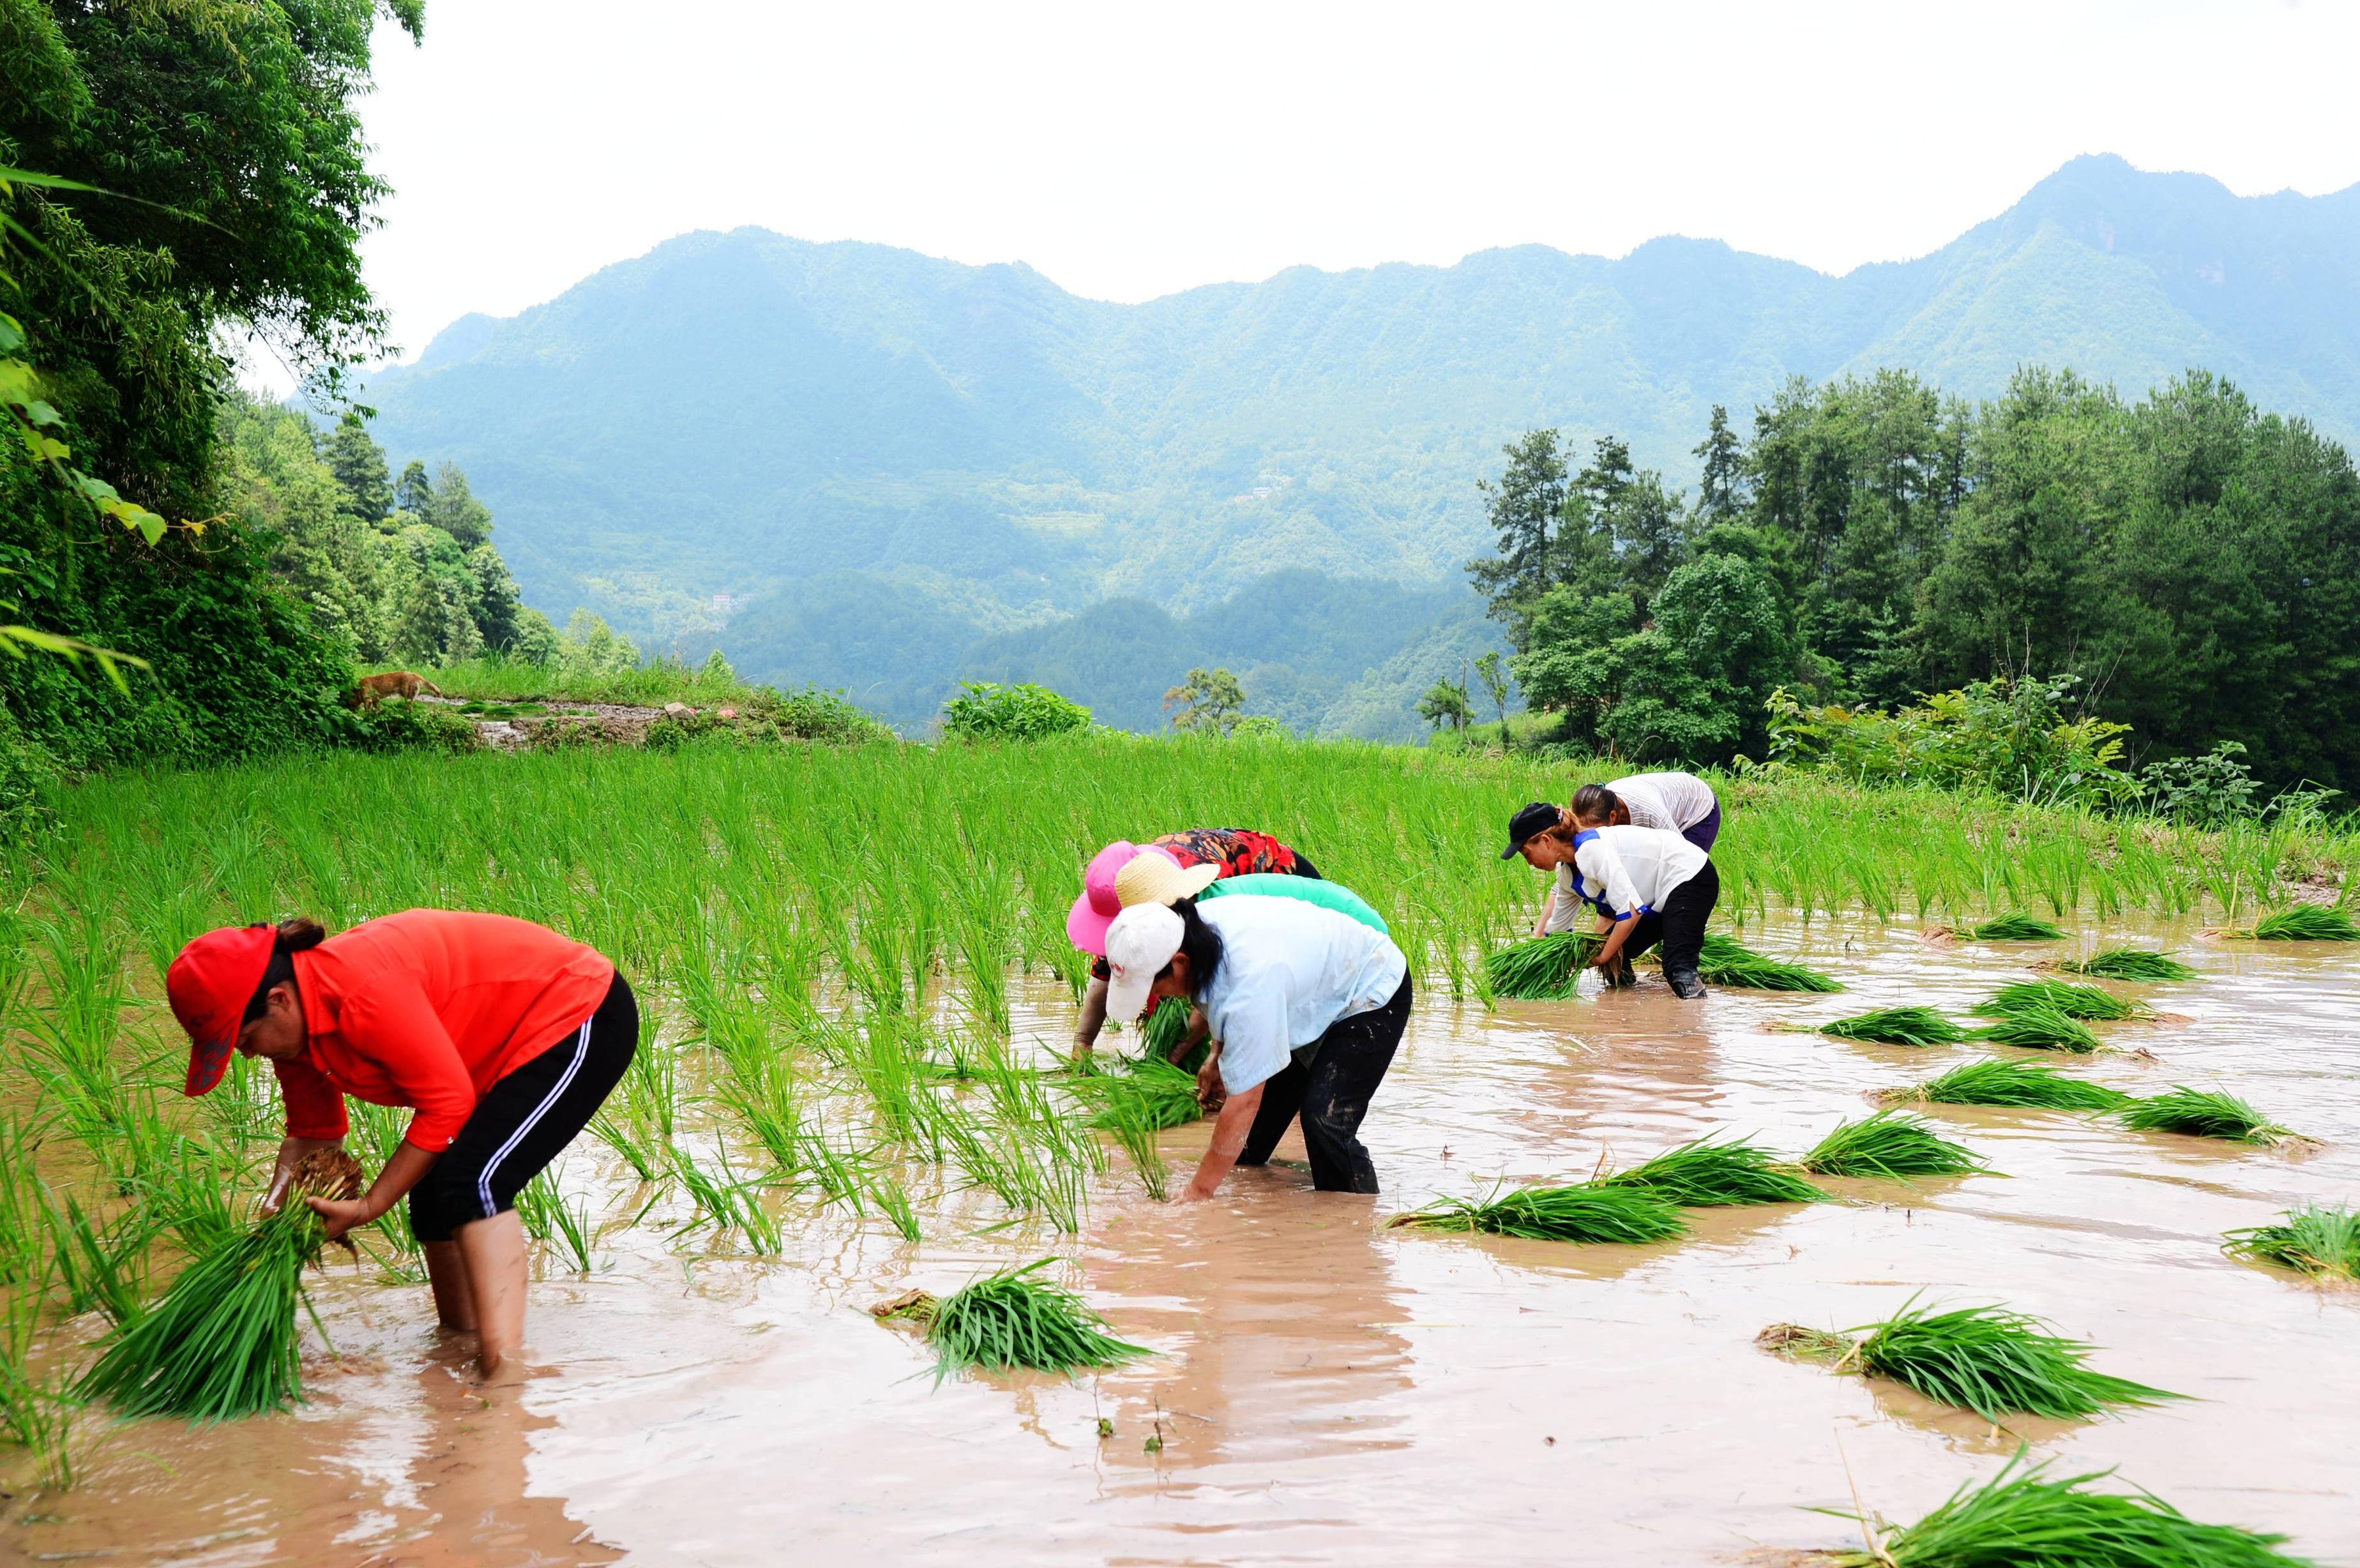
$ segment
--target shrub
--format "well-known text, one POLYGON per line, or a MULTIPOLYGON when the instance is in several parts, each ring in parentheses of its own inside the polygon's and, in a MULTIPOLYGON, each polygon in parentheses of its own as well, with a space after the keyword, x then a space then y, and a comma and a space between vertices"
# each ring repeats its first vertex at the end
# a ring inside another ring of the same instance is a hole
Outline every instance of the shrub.
POLYGON ((354 749, 380 754, 419 750, 460 756, 478 748, 481 737, 474 721, 441 704, 393 700, 351 711, 344 715, 349 726, 343 741, 354 749))
POLYGON ((2069 719, 2062 713, 2076 677, 1983 681, 1928 697, 1921 705, 1885 712, 1841 706, 1807 707, 1781 690, 1770 697, 1770 753, 1774 763, 1871 784, 1920 783, 2051 804, 2126 804, 2138 799, 2141 785, 2121 767, 2122 739, 2131 726, 2090 717, 2069 719))
POLYGON ((959 694, 945 704, 944 733, 963 738, 1027 742, 1087 731, 1092 724, 1090 711, 1043 687, 1030 682, 1005 685, 990 682, 962 682, 959 694))

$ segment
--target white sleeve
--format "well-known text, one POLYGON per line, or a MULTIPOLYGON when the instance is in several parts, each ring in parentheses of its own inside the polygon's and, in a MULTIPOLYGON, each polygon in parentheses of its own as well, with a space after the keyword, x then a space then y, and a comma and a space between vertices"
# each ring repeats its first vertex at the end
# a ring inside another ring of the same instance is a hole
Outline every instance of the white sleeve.
POLYGON ((1636 910, 1641 903, 1622 860, 1608 840, 1601 835, 1581 846, 1577 855, 1577 863, 1586 877, 1603 887, 1607 902, 1617 913, 1617 920, 1636 910))
POLYGON ((1585 907, 1574 886, 1575 876, 1573 867, 1560 864, 1556 872, 1556 880, 1546 930, 1549 934, 1575 930, 1585 907))

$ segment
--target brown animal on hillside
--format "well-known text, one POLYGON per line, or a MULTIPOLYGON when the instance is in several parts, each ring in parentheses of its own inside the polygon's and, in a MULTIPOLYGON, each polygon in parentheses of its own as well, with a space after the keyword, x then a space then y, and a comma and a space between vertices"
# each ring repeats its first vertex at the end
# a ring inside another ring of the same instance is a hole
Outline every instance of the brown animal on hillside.
POLYGON ((397 695, 414 702, 421 690, 437 696, 444 695, 437 687, 419 675, 405 671, 393 671, 364 677, 358 683, 355 694, 358 706, 376 706, 385 696, 397 695))

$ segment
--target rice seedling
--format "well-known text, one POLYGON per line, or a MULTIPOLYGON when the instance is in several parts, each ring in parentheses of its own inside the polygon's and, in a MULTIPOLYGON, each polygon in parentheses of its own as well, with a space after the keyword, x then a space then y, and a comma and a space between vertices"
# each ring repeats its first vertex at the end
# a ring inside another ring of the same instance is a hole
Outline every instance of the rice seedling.
POLYGON ((1126 1074, 1096 1076, 1087 1081, 1089 1094, 1104 1102, 1103 1108, 1089 1119, 1091 1127, 1116 1130, 1128 1119, 1155 1131, 1188 1124, 1202 1117, 1196 1075, 1168 1064, 1153 1054, 1133 1064, 1126 1074))
POLYGON ((2360 942, 2360 927, 2339 910, 2315 905, 2293 905, 2262 917, 2246 935, 2254 941, 2360 942))
POLYGON ((97 1310, 117 1325, 130 1322, 141 1312, 147 1247, 150 1236, 134 1215, 126 1215, 102 1233, 70 1194, 61 1207, 45 1204, 45 1217, 51 1235, 51 1257, 65 1290, 65 1309, 69 1317, 97 1310))
POLYGON ((39 1274, 46 1261, 45 1197, 35 1163, 38 1145, 31 1122, 0 1118, 0 1286, 25 1285, 39 1274))
POLYGON ((2267 1147, 2303 1140, 2291 1130, 2269 1120, 2245 1101, 2218 1090, 2202 1091, 2178 1084, 2165 1094, 2131 1101, 2116 1113, 2125 1125, 2136 1130, 2169 1132, 2198 1137, 2234 1140, 2267 1147))
POLYGON ((1141 1027, 1143 1059, 1164 1062, 1187 1037, 1191 1010, 1189 1004, 1182 998, 1171 996, 1152 1011, 1141 1027))
POLYGON ((1824 1201, 1830 1196, 1780 1164, 1770 1151, 1738 1138, 1724 1142, 1699 1139, 1665 1152, 1631 1170, 1599 1178, 1595 1186, 1642 1190, 1677 1206, 1695 1207, 1824 1201))
POLYGON ((1771 959, 1721 933, 1710 932, 1704 938, 1698 973, 1706 983, 1725 986, 1785 992, 1831 993, 1845 989, 1840 982, 1799 964, 1771 959))
POLYGON ((2133 948, 2116 948, 2100 952, 2086 960, 2060 960, 2054 967, 2063 972, 2128 982, 2173 982, 2198 979, 2199 971, 2164 952, 2133 948))
POLYGON ((870 1186, 869 1196, 904 1240, 914 1244, 923 1240, 923 1234, 908 1192, 897 1180, 880 1175, 870 1186))
POLYGON ((1972 1031, 1972 1038, 2020 1049, 2059 1051, 2075 1054, 2091 1054, 2102 1049, 2102 1041, 2086 1025, 2052 1007, 2031 1005, 2005 1014, 1989 1025, 1972 1031))
POLYGON ((360 1168, 349 1156, 333 1149, 308 1154, 298 1167, 282 1208, 226 1245, 194 1258, 160 1300, 121 1325, 77 1388, 83 1397, 106 1399, 125 1416, 171 1414, 208 1422, 282 1409, 302 1399, 297 1309, 304 1301, 300 1272, 324 1244, 321 1223, 304 1201, 307 1196, 350 1197, 360 1189, 360 1168))
POLYGON ((673 1149, 673 1171, 696 1209, 696 1216, 677 1234, 686 1236, 709 1225, 720 1236, 735 1229, 755 1254, 774 1257, 781 1250, 782 1239, 779 1225, 759 1202, 759 1192, 766 1183, 759 1180, 740 1180, 730 1168, 726 1150, 718 1151, 719 1175, 703 1170, 684 1149, 673 1149))
POLYGON ((2069 1110, 2111 1110, 2130 1103, 2133 1097, 2110 1087, 2070 1077, 2049 1065, 2007 1060, 1989 1060, 1961 1065, 1923 1083, 1886 1092, 1883 1097, 1890 1103, 1908 1102, 2069 1110))
POLYGON ((1966 1148, 1941 1138, 1923 1118, 1888 1108, 1857 1122, 1843 1122, 1797 1163, 1803 1171, 1822 1176, 1897 1178, 1982 1172, 1988 1169, 1982 1160, 1966 1148))
POLYGON ((2049 1008, 2078 1020, 2114 1021, 2154 1018, 2154 1010, 2143 1003, 2122 997, 2093 985, 2057 981, 2011 983, 1971 1010, 1981 1016, 2000 1018, 2049 1008))
POLYGON ((2343 1206, 2311 1205, 2285 1212, 2277 1223, 2227 1233, 2223 1249, 2234 1257, 2293 1269, 2318 1279, 2360 1283, 2360 1213, 2343 1206))
POLYGON ((1146 1347, 1123 1341, 1109 1333, 1107 1322, 1070 1291, 1037 1276, 1055 1260, 1045 1258, 981 1277, 945 1298, 913 1290, 871 1310, 881 1322, 903 1321, 923 1328, 925 1342, 936 1351, 935 1382, 970 1369, 1002 1371, 1023 1368, 1069 1374, 1082 1368, 1111 1368, 1154 1354, 1146 1347))
POLYGON ((2061 940, 2066 933, 2052 922, 2019 912, 2015 912, 1995 917, 1968 928, 1963 934, 1972 941, 2031 942, 2061 940))
POLYGON ((1939 1311, 1919 1307, 1915 1297, 1893 1318, 1830 1334, 1783 1323, 1765 1330, 1756 1342, 1792 1356, 1835 1359, 1835 1369, 1889 1378, 1935 1400, 1972 1411, 1994 1423, 2009 1414, 2076 1421, 2102 1415, 2112 1406, 2149 1406, 2186 1397, 2091 1370, 2084 1364, 2092 1346, 2053 1334, 2039 1320, 1991 1304, 1939 1311))
POLYGON ((2052 1479, 2050 1460, 2028 1464, 2029 1447, 2021 1447, 1995 1476, 1982 1485, 1964 1484, 1939 1507, 1906 1527, 1862 1513, 1818 1510, 1857 1521, 1869 1541, 1867 1551, 1834 1552, 1830 1560, 1843 1568, 2310 1568, 2306 1562, 2275 1551, 2288 1537, 2192 1520, 2151 1494, 2103 1493, 2085 1488, 2114 1474, 2109 1470, 2052 1479))
POLYGON ((38 1486, 52 1492, 70 1489, 74 1483, 73 1427, 82 1406, 61 1369, 43 1377, 33 1371, 32 1357, 47 1295, 45 1288, 14 1291, 0 1308, 0 1435, 28 1451, 37 1459, 38 1486))
POLYGON ((1485 983, 1495 996, 1514 1000, 1563 1000, 1577 995, 1580 976, 1597 953, 1600 940, 1590 932, 1552 932, 1486 954, 1482 964, 1485 983))
POLYGON ((592 1251, 593 1228, 585 1203, 569 1206, 563 1199, 557 1179, 546 1169, 537 1173, 516 1195, 514 1207, 529 1236, 560 1253, 573 1264, 575 1272, 585 1276, 593 1272, 592 1251))
POLYGON ((1877 1043, 1918 1047, 1955 1044, 1966 1039, 1968 1031, 1930 1006, 1907 1006, 1873 1010, 1819 1026, 1818 1032, 1835 1038, 1877 1043))
POLYGON ((1440 1197, 1419 1208, 1393 1215, 1388 1225, 1588 1244, 1644 1244, 1671 1239, 1686 1233, 1688 1226, 1677 1205, 1641 1186, 1585 1184, 1529 1187, 1480 1199, 1440 1197))

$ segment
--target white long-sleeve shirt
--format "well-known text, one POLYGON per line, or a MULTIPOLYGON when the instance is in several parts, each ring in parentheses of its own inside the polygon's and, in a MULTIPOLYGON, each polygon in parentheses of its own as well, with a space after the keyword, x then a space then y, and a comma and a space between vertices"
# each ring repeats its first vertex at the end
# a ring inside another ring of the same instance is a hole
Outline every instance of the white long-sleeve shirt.
POLYGON ((1686 772, 1665 771, 1628 777, 1612 781, 1607 786, 1629 809, 1632 825, 1679 833, 1704 822, 1718 807, 1717 798, 1708 783, 1686 772))
POLYGON ((1557 885, 1546 929, 1552 932, 1570 931, 1602 900, 1616 919, 1658 909, 1672 891, 1697 875, 1708 862, 1707 855, 1675 832, 1633 825, 1617 825, 1585 831, 1579 836, 1574 865, 1558 865, 1557 885))

